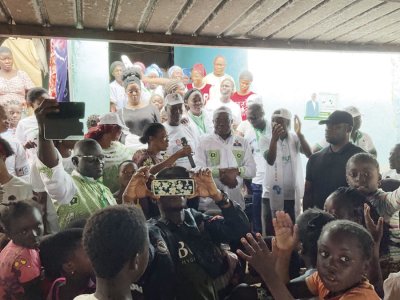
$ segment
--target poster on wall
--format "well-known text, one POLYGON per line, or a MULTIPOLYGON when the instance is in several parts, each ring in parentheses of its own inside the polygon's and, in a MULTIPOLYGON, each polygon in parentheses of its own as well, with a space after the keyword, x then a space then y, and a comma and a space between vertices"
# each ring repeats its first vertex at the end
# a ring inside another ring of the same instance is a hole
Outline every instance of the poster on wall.
POLYGON ((306 102, 305 120, 324 120, 334 111, 338 109, 339 95, 340 94, 334 93, 319 92, 321 93, 313 93, 310 100, 306 102))

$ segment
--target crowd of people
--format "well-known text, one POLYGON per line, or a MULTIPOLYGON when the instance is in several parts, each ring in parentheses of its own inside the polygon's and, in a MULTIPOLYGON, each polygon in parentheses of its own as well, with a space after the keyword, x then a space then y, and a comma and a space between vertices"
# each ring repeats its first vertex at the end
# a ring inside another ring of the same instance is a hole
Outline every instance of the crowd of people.
POLYGON ((270 117, 266 116, 262 98, 251 89, 253 75, 248 70, 239 74, 237 90, 233 77, 225 73, 226 61, 221 55, 214 58, 214 70, 208 74, 203 64, 195 64, 190 70, 174 65, 165 72, 155 64, 148 66, 138 62, 128 67, 118 60, 110 65, 110 113, 88 116, 85 137, 78 141, 45 139, 46 115, 59 111, 59 105, 43 87, 35 87, 24 72, 14 70, 12 53, 7 47, 0 48, 0 299, 45 299, 49 300, 122 299, 198 300, 237 299, 312 299, 347 300, 400 299, 400 144, 395 145, 389 158, 391 170, 381 175, 372 139, 361 131, 361 113, 352 105, 333 112, 318 124, 325 126, 325 140, 312 147, 307 141, 300 118, 285 108, 276 108, 270 117), (179 194, 179 184, 170 187, 161 196, 151 187, 154 180, 164 182, 178 180, 194 181, 194 189, 189 195, 179 194), (302 154, 308 159, 306 170, 301 165, 302 154))

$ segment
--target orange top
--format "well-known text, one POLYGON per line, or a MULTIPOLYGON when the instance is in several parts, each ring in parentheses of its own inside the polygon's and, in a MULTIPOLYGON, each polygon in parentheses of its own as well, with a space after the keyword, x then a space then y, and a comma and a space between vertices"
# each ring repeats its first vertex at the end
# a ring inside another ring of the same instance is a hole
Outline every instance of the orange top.
POLYGON ((362 282, 361 284, 347 291, 340 295, 332 297, 327 297, 330 291, 326 289, 317 271, 310 276, 306 278, 306 283, 311 293, 319 297, 320 300, 379 300, 380 298, 376 293, 373 286, 367 281, 362 282))

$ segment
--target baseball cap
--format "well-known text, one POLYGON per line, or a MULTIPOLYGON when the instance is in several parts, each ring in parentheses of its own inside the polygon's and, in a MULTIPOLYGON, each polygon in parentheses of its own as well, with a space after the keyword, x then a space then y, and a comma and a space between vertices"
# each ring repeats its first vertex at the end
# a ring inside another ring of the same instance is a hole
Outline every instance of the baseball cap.
POLYGON ((359 110, 354 106, 347 106, 349 107, 345 107, 343 110, 351 114, 353 118, 360 116, 361 116, 361 114, 359 110))
POLYGON ((184 103, 183 99, 180 94, 175 93, 171 93, 173 94, 168 94, 165 98, 165 103, 168 105, 173 105, 182 104, 184 103))
POLYGON ((107 113, 103 115, 99 118, 99 122, 98 125, 116 125, 120 126, 122 130, 129 130, 129 128, 125 126, 118 114, 114 112, 110 112, 112 113, 107 113))
POLYGON ((288 110, 284 108, 280 108, 280 109, 275 110, 272 115, 271 118, 280 117, 289 120, 291 120, 292 116, 291 112, 288 110))
POLYGON ((329 115, 328 119, 319 121, 319 124, 339 124, 344 123, 353 126, 353 119, 352 115, 348 112, 340 110, 336 110, 329 115))

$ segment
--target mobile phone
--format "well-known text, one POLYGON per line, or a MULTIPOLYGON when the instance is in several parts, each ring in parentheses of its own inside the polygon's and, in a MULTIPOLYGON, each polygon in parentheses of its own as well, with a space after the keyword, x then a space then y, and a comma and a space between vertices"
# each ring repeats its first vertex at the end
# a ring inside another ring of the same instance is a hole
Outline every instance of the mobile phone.
POLYGON ((160 180, 153 180, 151 186, 152 191, 155 195, 160 196, 191 196, 195 194, 195 183, 193 179, 164 179, 160 180))
POLYGON ((83 137, 83 123, 79 120, 84 118, 85 112, 85 102, 59 102, 59 111, 55 113, 51 113, 46 115, 44 122, 44 135, 45 139, 52 140, 81 140, 83 137))

